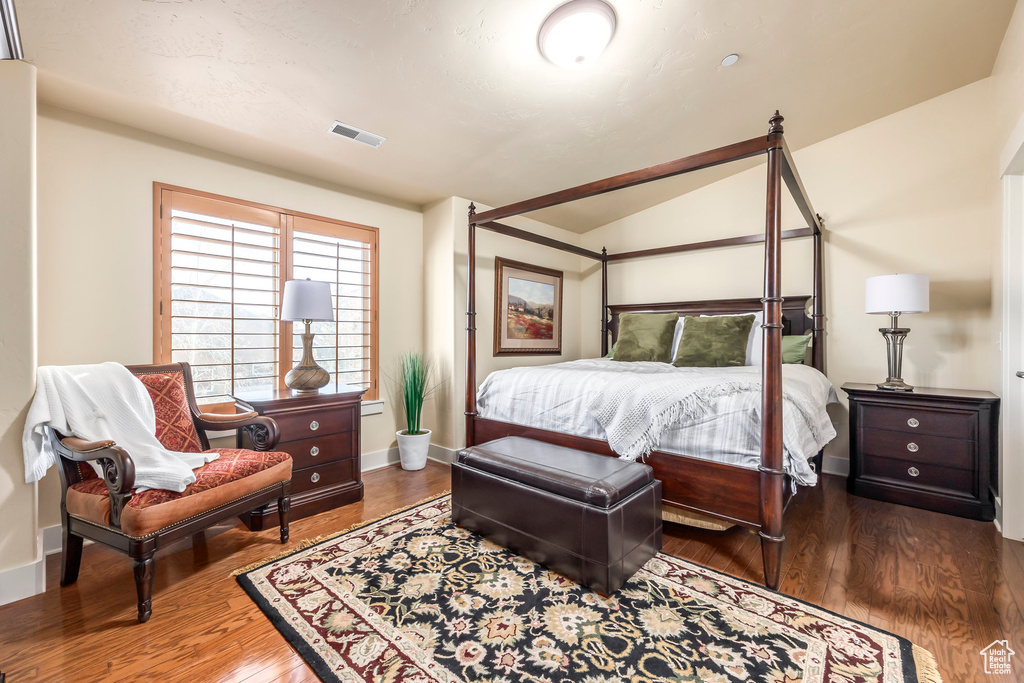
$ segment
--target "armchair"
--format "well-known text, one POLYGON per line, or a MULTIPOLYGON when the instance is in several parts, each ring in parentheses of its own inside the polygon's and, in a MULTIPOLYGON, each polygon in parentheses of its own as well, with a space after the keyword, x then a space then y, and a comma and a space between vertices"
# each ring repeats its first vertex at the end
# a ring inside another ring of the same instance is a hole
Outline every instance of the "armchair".
POLYGON ((86 538, 127 553, 133 560, 140 623, 151 617, 155 552, 167 544, 193 534, 219 522, 276 500, 279 509, 281 544, 288 541, 292 461, 287 453, 273 451, 280 437, 275 420, 252 413, 226 415, 201 413, 195 399, 190 366, 186 363, 127 367, 143 382, 152 397, 157 416, 157 437, 168 450, 191 452, 211 450, 206 430, 246 429, 255 449, 215 449, 221 457, 193 471, 197 480, 182 493, 156 489, 135 491, 135 465, 128 451, 112 441, 91 442, 53 432, 49 436, 58 458, 62 489, 61 511, 63 532, 61 586, 76 582, 81 562, 83 542, 86 538), (103 470, 101 479, 89 464, 94 462, 103 470))

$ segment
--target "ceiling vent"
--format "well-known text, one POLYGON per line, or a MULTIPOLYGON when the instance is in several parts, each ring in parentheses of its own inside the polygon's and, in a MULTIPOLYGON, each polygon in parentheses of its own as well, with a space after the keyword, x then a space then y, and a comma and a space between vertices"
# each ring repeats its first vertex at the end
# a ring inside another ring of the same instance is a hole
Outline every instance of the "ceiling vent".
POLYGON ((356 141, 370 146, 377 149, 386 139, 386 138, 337 121, 335 121, 330 130, 330 132, 356 141))

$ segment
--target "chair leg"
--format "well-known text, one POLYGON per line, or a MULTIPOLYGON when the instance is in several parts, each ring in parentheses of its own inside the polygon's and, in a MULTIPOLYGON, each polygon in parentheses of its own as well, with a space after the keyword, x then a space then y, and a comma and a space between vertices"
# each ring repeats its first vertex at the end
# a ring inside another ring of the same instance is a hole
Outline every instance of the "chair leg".
POLYGON ((283 496, 278 499, 278 508, 280 523, 280 539, 282 544, 286 544, 289 539, 290 498, 290 496, 283 496))
POLYGON ((81 561, 83 545, 83 538, 73 534, 69 531, 66 522, 63 528, 62 539, 61 576, 60 585, 65 586, 70 585, 76 582, 78 577, 81 561))
POLYGON ((138 619, 141 624, 148 621, 152 613, 152 595, 154 580, 154 570, 155 562, 152 550, 135 559, 134 573, 138 597, 138 619))

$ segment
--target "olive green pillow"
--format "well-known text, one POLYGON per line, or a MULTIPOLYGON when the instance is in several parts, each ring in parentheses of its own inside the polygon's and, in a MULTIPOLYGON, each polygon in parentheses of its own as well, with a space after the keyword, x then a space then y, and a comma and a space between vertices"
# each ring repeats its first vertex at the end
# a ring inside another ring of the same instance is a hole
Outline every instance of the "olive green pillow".
POLYGON ((613 350, 612 361, 654 361, 671 363, 671 350, 675 327, 678 320, 678 313, 660 313, 633 314, 628 313, 620 315, 618 336, 613 350))
POLYGON ((794 364, 801 364, 804 362, 806 351, 812 339, 810 331, 804 335, 786 335, 782 336, 782 359, 783 363, 794 364))
POLYGON ((746 359, 746 348, 750 332, 755 316, 751 315, 705 317, 688 316, 685 320, 681 341, 673 364, 678 367, 721 367, 744 366, 746 359))

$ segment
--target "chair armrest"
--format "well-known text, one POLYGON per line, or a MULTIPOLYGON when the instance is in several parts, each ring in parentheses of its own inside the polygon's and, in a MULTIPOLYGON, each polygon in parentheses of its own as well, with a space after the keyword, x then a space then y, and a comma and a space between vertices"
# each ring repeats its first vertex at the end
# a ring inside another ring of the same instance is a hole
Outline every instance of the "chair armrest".
POLYGON ((112 441, 89 442, 76 437, 65 437, 58 439, 56 434, 52 434, 51 439, 56 452, 59 456, 75 462, 97 461, 103 470, 103 478, 107 488, 110 501, 110 526, 120 530, 120 519, 124 508, 132 498, 132 490, 135 486, 135 471, 134 462, 129 453, 112 441))
POLYGON ((220 430, 243 429, 249 434, 253 449, 257 451, 269 451, 276 447, 280 438, 280 433, 276 421, 269 417, 260 416, 254 411, 239 414, 221 414, 201 413, 195 416, 195 422, 198 427, 204 430, 220 430))

